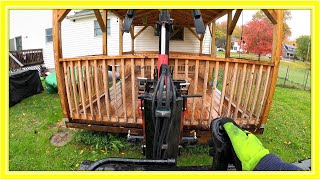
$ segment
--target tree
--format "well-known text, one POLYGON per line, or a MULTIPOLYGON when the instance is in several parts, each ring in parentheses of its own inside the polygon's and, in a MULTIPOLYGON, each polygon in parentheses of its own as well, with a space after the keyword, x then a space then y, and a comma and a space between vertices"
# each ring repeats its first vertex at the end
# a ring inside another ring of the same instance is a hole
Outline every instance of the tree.
POLYGON ((296 55, 301 59, 304 61, 306 60, 310 61, 311 49, 311 45, 310 36, 306 35, 304 35, 300 36, 300 37, 296 39, 297 46, 296 51, 296 55))
POLYGON ((260 61, 260 55, 269 53, 272 51, 272 47, 273 35, 272 37, 273 31, 273 27, 271 23, 265 18, 260 19, 254 18, 253 19, 253 20, 249 22, 244 26, 244 30, 243 39, 245 41, 244 48, 247 52, 255 53, 259 55, 259 59, 260 61))
MULTIPOLYGON (((284 15, 283 32, 283 41, 287 41, 288 39, 291 35, 292 34, 291 29, 287 23, 286 21, 291 19, 292 18, 291 13, 291 11, 287 10, 284 11, 284 15)), ((263 13, 263 11, 259 10, 261 11, 257 11, 253 16, 253 19, 263 19, 268 17, 263 13)))
MULTIPOLYGON (((216 38, 216 43, 217 47, 222 47, 224 48, 226 44, 227 28, 227 21, 222 21, 224 22, 217 23, 216 26, 216 30, 215 34, 216 38)), ((240 26, 236 26, 233 32, 232 36, 238 39, 242 38, 241 37, 241 30, 242 30, 240 26)))

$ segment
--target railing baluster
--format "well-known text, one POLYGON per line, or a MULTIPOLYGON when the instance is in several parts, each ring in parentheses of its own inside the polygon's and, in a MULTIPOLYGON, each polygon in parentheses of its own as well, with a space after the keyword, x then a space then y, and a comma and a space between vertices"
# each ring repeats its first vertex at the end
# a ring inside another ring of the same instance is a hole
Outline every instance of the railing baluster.
POLYGON ((224 77, 222 90, 220 102, 219 111, 219 116, 222 116, 222 112, 224 101, 226 88, 226 84, 228 76, 228 74, 229 62, 226 62, 225 64, 224 73, 224 77))
POLYGON ((227 112, 227 117, 231 116, 230 115, 231 105, 233 101, 233 97, 235 84, 237 77, 238 67, 238 63, 235 63, 234 71, 233 74, 234 72, 232 79, 230 90, 229 100, 227 112))
POLYGON ((209 119, 212 119, 213 118, 212 115, 214 100, 214 99, 216 95, 216 86, 218 77, 219 67, 219 63, 218 60, 215 64, 214 73, 214 79, 212 89, 212 93, 211 97, 210 108, 209 119))
POLYGON ((72 116, 73 118, 72 107, 72 101, 70 97, 70 91, 69 86, 70 88, 69 80, 68 76, 69 76, 67 69, 67 67, 66 62, 63 62, 64 73, 65 77, 64 75, 66 87, 67 96, 68 104, 71 118, 72 116))
POLYGON ((200 116, 200 121, 202 121, 202 117, 203 111, 205 104, 207 92, 207 87, 209 72, 209 61, 206 61, 205 67, 204 78, 204 83, 202 95, 203 96, 202 99, 201 107, 200 116))
MULTIPOLYGON (((199 60, 196 60, 196 66, 195 73, 194 84, 193 82, 194 86, 194 92, 192 93, 197 94, 198 81, 199 65, 199 60)), ((193 98, 192 113, 192 117, 191 121, 194 121, 195 112, 195 108, 196 100, 198 99, 194 98, 193 98)))
POLYGON ((188 74, 189 64, 188 66, 189 62, 188 60, 185 60, 185 80, 188 81, 188 74))
POLYGON ((268 66, 266 76, 265 84, 263 93, 261 101, 257 115, 257 119, 255 123, 255 125, 258 125, 260 118, 260 114, 262 110, 262 108, 264 104, 264 102, 266 98, 266 94, 269 82, 270 73, 271 69, 271 66, 268 66))
POLYGON ((92 117, 93 120, 94 118, 93 104, 92 101, 92 87, 90 78, 91 74, 91 72, 89 70, 89 62, 87 59, 86 64, 86 70, 87 80, 88 88, 87 86, 88 90, 88 94, 89 102, 90 110, 92 117))
POLYGON ((121 76, 122 83, 121 81, 122 87, 122 101, 123 105, 121 106, 123 106, 124 116, 125 121, 127 122, 127 117, 126 102, 126 96, 125 89, 126 91, 125 82, 125 66, 124 59, 121 59, 121 74, 122 78, 121 76))
POLYGON ((250 99, 251 92, 253 81, 254 74, 255 68, 255 64, 253 64, 249 75, 250 79, 249 80, 249 87, 247 88, 245 102, 243 112, 241 118, 242 119, 243 119, 246 113, 248 104, 250 99))
POLYGON ((104 84, 105 100, 105 104, 106 108, 107 116, 108 121, 111 121, 110 116, 110 100, 109 83, 109 75, 106 63, 107 60, 103 60, 103 77, 104 83, 102 84, 104 84))
POLYGON ((136 107, 135 92, 135 79, 134 64, 134 60, 132 57, 131 62, 131 82, 132 80, 131 84, 132 98, 132 110, 134 122, 137 122, 135 109, 136 107))
POLYGON ((75 77, 74 73, 75 69, 73 62, 71 62, 71 83, 73 88, 74 98, 75 107, 77 116, 78 119, 80 117, 79 110, 79 105, 78 96, 76 84, 75 77))
POLYGON ((145 59, 141 58, 141 69, 140 67, 141 71, 141 76, 144 77, 145 77, 145 65, 144 60, 145 59))
POLYGON ((245 81, 247 72, 247 64, 244 64, 243 70, 242 71, 242 75, 240 83, 240 87, 239 88, 240 90, 238 95, 238 97, 239 95, 238 100, 234 114, 234 118, 235 120, 238 116, 239 107, 241 103, 242 99, 243 92, 244 88, 245 81))
POLYGON ((115 66, 116 62, 114 58, 112 61, 112 72, 113 88, 114 104, 115 114, 116 120, 119 121, 118 112, 117 99, 116 82, 116 70, 115 66))
POLYGON ((253 113, 254 112, 256 103, 258 96, 260 88, 261 81, 262 77, 263 65, 260 65, 260 67, 258 77, 258 81, 256 85, 255 92, 251 108, 250 112, 249 121, 251 121, 253 113))
POLYGON ((98 109, 99 120, 103 121, 102 120, 101 108, 100 97, 99 89, 98 78, 98 73, 97 60, 94 60, 94 77, 96 97, 98 109))
POLYGON ((178 79, 178 59, 175 59, 174 72, 174 79, 178 79))
POLYGON ((82 104, 82 108, 86 119, 88 118, 86 108, 85 99, 84 88, 83 79, 82 68, 81 63, 82 62, 78 61, 78 82, 80 85, 80 91, 82 104))

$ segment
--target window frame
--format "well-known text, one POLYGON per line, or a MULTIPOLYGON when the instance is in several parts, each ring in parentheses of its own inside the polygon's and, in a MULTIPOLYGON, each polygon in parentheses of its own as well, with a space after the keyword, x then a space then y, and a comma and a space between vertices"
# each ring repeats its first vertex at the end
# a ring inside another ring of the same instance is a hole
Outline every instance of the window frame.
MULTIPOLYGON (((102 35, 102 30, 101 29, 99 24, 97 20, 94 20, 94 25, 93 23, 94 29, 94 37, 101 37, 102 35), (97 34, 97 30, 99 30, 101 33, 101 34, 97 34)), ((111 35, 111 20, 109 19, 107 19, 107 34, 108 36, 111 35)))
POLYGON ((54 30, 52 28, 48 28, 46 29, 45 30, 45 39, 46 43, 54 42, 53 41, 53 34, 52 30, 54 30), (48 29, 49 31, 51 29, 51 34, 52 35, 48 34, 48 29), (50 37, 52 38, 48 40, 48 37, 50 37))

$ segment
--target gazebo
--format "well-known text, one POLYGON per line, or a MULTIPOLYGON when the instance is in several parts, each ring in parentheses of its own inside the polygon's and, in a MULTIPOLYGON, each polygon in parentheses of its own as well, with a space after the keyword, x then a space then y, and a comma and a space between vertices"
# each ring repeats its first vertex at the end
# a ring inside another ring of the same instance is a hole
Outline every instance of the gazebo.
MULTIPOLYGON (((242 59, 231 58, 230 54, 232 33, 241 14, 243 9, 202 9, 201 13, 205 27, 209 26, 211 37, 211 54, 202 53, 204 34, 199 35, 195 32, 191 10, 171 9, 170 14, 173 19, 175 29, 186 28, 199 40, 199 53, 169 51, 169 65, 173 70, 173 79, 183 79, 190 83, 189 90, 190 94, 201 94, 201 98, 188 99, 186 112, 183 116, 183 136, 191 136, 190 132, 196 132, 200 142, 205 142, 210 135, 209 128, 210 122, 217 117, 231 117, 242 127, 254 133, 262 133, 267 121, 268 114, 270 110, 276 84, 282 46, 283 18, 283 10, 262 9, 272 23, 273 27, 273 36, 272 57, 270 62, 242 59), (215 20, 227 14, 227 32, 225 58, 217 58, 215 52, 215 20)), ((122 26, 127 10, 123 9, 102 10, 94 9, 95 15, 102 31, 103 54, 68 58, 62 57, 61 23, 71 9, 53 10, 53 34, 54 54, 60 100, 67 127, 119 133, 129 133, 143 135, 142 110, 138 100, 139 88, 139 79, 144 78, 152 79, 158 60, 157 51, 135 51, 135 39, 149 26, 154 27, 159 16, 159 9, 145 9, 137 10, 130 30, 131 38, 131 51, 123 53, 123 39, 122 26), (107 52, 107 21, 108 11, 119 17, 119 56, 109 56, 107 52), (138 32, 134 32, 136 26, 143 26, 138 32), (116 79, 118 74, 120 78, 116 79)))

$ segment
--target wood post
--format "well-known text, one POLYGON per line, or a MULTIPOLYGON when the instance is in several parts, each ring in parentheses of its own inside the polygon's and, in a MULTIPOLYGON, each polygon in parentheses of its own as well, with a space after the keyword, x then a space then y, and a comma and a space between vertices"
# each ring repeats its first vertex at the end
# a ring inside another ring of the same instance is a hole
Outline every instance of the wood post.
POLYGON ((240 16, 242 11, 242 9, 238 9, 237 11, 236 9, 236 12, 230 24, 229 25, 228 30, 228 34, 231 35, 232 35, 233 32, 240 16))
POLYGON ((119 19, 119 55, 123 55, 123 30, 122 32, 123 27, 122 29, 123 23, 123 21, 120 17, 119 19))
POLYGON ((54 50, 55 68, 57 76, 58 94, 59 92, 60 101, 64 117, 69 118, 70 116, 69 112, 70 112, 68 104, 66 89, 65 81, 64 77, 67 72, 63 72, 63 66, 62 62, 59 62, 59 59, 62 58, 62 51, 61 32, 61 22, 63 19, 66 15, 65 12, 63 18, 59 18, 59 10, 53 10, 53 48, 54 50))
POLYGON ((271 108, 272 102, 273 97, 276 85, 277 78, 279 69, 281 50, 282 50, 282 46, 283 26, 283 22, 284 10, 275 10, 277 15, 277 24, 274 25, 273 36, 272 58, 272 63, 274 63, 274 66, 272 71, 272 75, 271 79, 270 86, 266 103, 266 107, 265 107, 261 123, 259 125, 259 129, 262 125, 263 127, 267 121, 267 118, 271 108))
POLYGON ((105 25, 105 27, 106 27, 104 32, 102 32, 102 37, 103 53, 104 55, 108 55, 108 51, 107 44, 108 46, 107 39, 108 34, 107 21, 107 15, 108 11, 104 9, 102 14, 102 18, 105 25))
MULTIPOLYGON (((226 42, 225 54, 225 58, 230 58, 231 42, 231 35, 229 33, 227 33, 226 42)), ((227 26, 227 32, 228 32, 229 32, 231 23, 232 21, 232 11, 231 9, 228 13, 227 26)))
POLYGON ((211 29, 212 33, 211 34, 211 57, 215 57, 216 56, 215 47, 215 30, 216 22, 217 21, 213 20, 211 25, 211 29))

